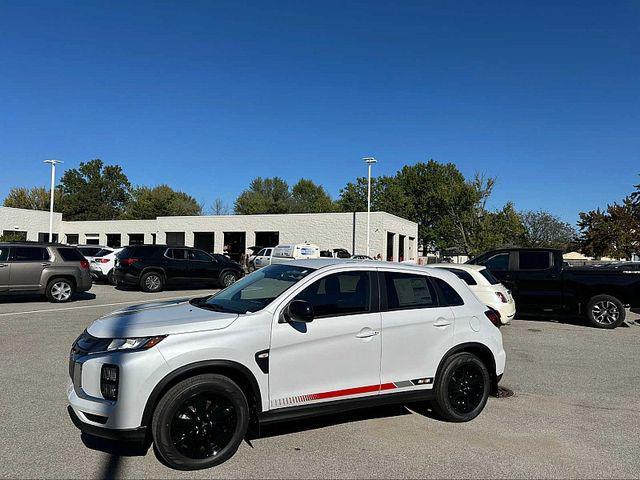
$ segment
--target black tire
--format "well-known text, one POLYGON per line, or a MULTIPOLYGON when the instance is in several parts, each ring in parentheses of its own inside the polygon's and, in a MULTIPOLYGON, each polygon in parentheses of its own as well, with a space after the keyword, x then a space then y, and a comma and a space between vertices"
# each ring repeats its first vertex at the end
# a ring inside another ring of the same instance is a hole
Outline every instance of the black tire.
POLYGON ((164 287, 164 278, 162 274, 156 271, 152 271, 143 274, 140 280, 140 286, 143 291, 153 293, 162 291, 164 287))
POLYGON ((53 278, 48 283, 45 292, 48 300, 53 303, 63 303, 71 300, 75 292, 75 286, 74 282, 66 278, 53 278))
POLYGON ((182 381, 171 388, 161 399, 155 409, 152 421, 152 434, 156 451, 170 467, 181 470, 193 470, 207 468, 223 463, 234 455, 245 436, 248 428, 250 415, 247 399, 241 388, 227 377, 216 374, 202 374, 182 381))
POLYGON ((448 357, 444 362, 434 386, 435 390, 435 400, 433 404, 434 409, 443 419, 453 422, 467 422, 478 416, 485 407, 490 391, 491 381, 488 369, 480 359, 471 353, 461 352, 448 357))
POLYGON ((116 285, 116 281, 114 276, 113 269, 108 273, 107 277, 107 281, 109 285, 113 285, 114 286, 116 285))
POLYGON ((219 279, 219 284, 221 288, 225 288, 236 282, 238 278, 238 274, 232 271, 227 270, 227 271, 222 272, 219 279))
POLYGON ((597 295, 590 300, 587 306, 586 316, 591 326, 604 329, 613 329, 619 326, 624 322, 626 315, 626 311, 621 301, 610 295, 597 295))

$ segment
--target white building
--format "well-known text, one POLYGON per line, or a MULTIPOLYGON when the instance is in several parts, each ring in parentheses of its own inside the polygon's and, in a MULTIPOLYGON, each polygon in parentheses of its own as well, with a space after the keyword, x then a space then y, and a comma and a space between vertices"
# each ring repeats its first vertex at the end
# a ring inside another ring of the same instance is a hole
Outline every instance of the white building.
MULTIPOLYGON (((148 220, 65 221, 59 213, 54 214, 54 240, 72 244, 95 244, 115 246, 138 244, 163 244, 195 246, 211 252, 221 253, 226 245, 231 247, 231 253, 244 252, 249 246, 273 246, 279 243, 299 243, 308 242, 316 244, 323 250, 343 248, 354 254, 366 254, 367 218, 366 212, 348 213, 197 216, 160 217, 148 220)), ((383 212, 371 212, 371 257, 377 256, 394 261, 416 259, 418 225, 414 222, 383 212)), ((0 230, 1 234, 16 233, 27 240, 44 241, 48 240, 49 212, 0 207, 0 230)))

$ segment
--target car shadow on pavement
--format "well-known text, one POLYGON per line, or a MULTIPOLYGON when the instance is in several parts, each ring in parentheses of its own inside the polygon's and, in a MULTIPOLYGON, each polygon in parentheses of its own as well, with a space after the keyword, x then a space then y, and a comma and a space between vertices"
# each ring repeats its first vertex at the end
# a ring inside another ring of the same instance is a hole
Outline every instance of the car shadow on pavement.
POLYGON ((124 457, 141 456, 145 456, 149 449, 149 444, 139 444, 109 440, 85 434, 81 434, 81 440, 86 447, 96 451, 100 451, 107 454, 103 462, 99 472, 96 473, 96 478, 105 479, 121 478, 121 473, 124 457))
MULTIPOLYGON (((44 295, 36 294, 18 294, 16 295, 0 295, 0 304, 13 304, 37 302, 40 303, 51 303, 44 295)), ((81 301, 92 300, 96 298, 96 294, 89 292, 79 292, 74 294, 70 301, 63 303, 72 304, 81 301)), ((63 305, 60 303, 52 303, 52 305, 63 305)))

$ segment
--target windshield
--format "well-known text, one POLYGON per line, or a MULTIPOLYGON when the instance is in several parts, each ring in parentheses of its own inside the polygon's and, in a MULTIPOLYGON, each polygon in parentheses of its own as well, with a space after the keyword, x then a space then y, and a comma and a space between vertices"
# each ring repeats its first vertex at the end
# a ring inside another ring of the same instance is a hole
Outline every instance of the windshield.
POLYGON ((255 312, 262 309, 289 288, 314 270, 310 268, 281 264, 264 267, 216 294, 208 298, 198 306, 212 310, 239 313, 255 312))

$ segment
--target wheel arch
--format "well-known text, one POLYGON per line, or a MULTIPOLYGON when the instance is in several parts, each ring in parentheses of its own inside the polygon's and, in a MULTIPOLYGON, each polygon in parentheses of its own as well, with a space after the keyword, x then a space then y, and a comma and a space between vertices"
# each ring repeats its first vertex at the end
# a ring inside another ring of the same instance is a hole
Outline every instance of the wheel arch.
POLYGON ((77 288, 77 283, 76 279, 72 274, 64 273, 52 273, 46 277, 44 284, 45 289, 49 287, 52 282, 58 279, 62 279, 69 280, 72 284, 74 288, 77 288))
POLYGON ((143 413, 141 426, 149 426, 156 406, 164 394, 172 387, 176 384, 181 381, 199 374, 212 373, 223 375, 234 381, 243 391, 247 397, 252 413, 259 414, 262 409, 262 399, 259 385, 253 373, 245 366, 239 363, 228 360, 208 360, 185 365, 173 371, 163 378, 153 389, 147 400, 143 413))
POLYGON ((476 356, 487 366, 491 380, 491 388, 490 393, 493 394, 497 393, 498 383, 500 379, 496 372, 496 365, 495 358, 491 350, 486 345, 475 342, 466 342, 454 346, 443 356, 439 363, 434 381, 436 385, 437 380, 441 374, 442 368, 446 360, 454 354, 465 352, 473 354, 476 356))
POLYGON ((147 266, 142 269, 139 275, 140 278, 147 273, 153 272, 158 273, 159 273, 164 277, 165 281, 167 277, 164 268, 160 266, 147 266))

